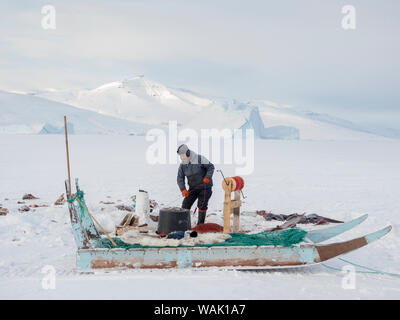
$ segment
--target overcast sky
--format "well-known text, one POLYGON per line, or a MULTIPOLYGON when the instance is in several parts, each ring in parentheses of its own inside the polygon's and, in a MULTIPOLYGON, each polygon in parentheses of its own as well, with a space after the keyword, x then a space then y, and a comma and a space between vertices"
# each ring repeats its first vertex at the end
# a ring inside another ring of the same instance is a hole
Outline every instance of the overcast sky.
POLYGON ((296 0, 262 1, 209 0, 77 1, 42 1, 30 0, 4 1, 0 1, 0 89, 25 91, 49 88, 92 88, 105 83, 130 77, 140 74, 169 86, 191 89, 204 94, 242 99, 265 99, 338 116, 358 122, 368 122, 400 128, 400 1, 357 0, 345 1, 296 0), (56 10, 56 30, 44 30, 41 25, 43 5, 53 5, 56 10), (344 16, 341 9, 345 5, 353 5, 356 10, 356 30, 344 30, 341 23, 344 16))

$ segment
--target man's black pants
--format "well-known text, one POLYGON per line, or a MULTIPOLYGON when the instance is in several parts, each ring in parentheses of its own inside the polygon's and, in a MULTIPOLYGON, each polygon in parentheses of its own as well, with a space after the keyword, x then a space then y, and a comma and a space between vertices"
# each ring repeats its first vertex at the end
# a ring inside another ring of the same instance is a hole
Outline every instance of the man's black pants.
POLYGON ((191 209, 192 206, 197 199, 197 205, 198 209, 202 211, 206 211, 208 208, 208 202, 212 194, 212 188, 206 188, 204 189, 189 189, 189 196, 185 197, 182 204, 182 208, 187 209, 191 209))

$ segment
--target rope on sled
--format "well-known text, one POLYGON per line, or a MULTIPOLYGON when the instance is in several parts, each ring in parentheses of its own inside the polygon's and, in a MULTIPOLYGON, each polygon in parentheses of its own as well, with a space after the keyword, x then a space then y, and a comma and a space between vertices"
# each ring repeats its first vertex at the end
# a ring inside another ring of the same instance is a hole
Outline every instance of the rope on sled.
POLYGON ((90 212, 86 205, 83 201, 84 192, 78 189, 76 193, 70 198, 72 199, 68 199, 67 202, 73 203, 76 199, 78 203, 83 209, 98 226, 102 232, 106 235, 108 239, 112 244, 115 247, 117 247, 117 244, 115 242, 109 235, 95 218, 90 212))

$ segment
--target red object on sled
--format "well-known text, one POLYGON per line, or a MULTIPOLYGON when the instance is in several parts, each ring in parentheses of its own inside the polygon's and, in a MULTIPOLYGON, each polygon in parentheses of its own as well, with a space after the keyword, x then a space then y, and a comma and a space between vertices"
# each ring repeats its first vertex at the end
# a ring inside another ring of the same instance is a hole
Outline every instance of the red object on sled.
POLYGON ((207 233, 212 232, 216 233, 223 232, 223 227, 217 224, 213 223, 203 223, 205 224, 201 224, 197 225, 191 229, 199 233, 207 233))

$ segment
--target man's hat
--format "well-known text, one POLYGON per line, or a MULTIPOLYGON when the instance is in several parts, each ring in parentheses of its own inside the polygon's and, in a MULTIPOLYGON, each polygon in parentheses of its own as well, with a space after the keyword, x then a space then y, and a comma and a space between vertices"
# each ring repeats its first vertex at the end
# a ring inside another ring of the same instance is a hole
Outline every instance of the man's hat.
POLYGON ((179 155, 183 154, 187 154, 189 150, 188 146, 185 144, 183 144, 179 146, 177 150, 177 152, 179 155))

